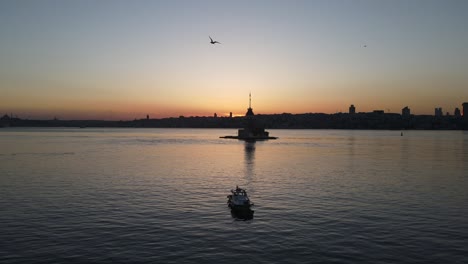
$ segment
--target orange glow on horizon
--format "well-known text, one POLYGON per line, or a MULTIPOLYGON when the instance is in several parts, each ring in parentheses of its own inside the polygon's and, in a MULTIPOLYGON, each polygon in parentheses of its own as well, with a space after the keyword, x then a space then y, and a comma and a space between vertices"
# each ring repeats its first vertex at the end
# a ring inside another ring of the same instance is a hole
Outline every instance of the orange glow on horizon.
MULTIPOLYGON (((40 98, 35 101, 28 97, 18 98, 3 98, 0 114, 7 114, 12 113, 16 116, 27 119, 51 119, 55 117, 63 120, 72 119, 123 120, 143 119, 147 116, 158 119, 183 116, 187 117, 196 116, 211 117, 216 113, 218 117, 228 117, 231 111, 234 118, 244 116, 248 107, 248 97, 236 93, 236 96, 230 96, 226 98, 183 97, 179 100, 172 97, 172 101, 159 98, 131 98, 127 100, 95 99, 82 100, 66 98, 57 98, 52 101, 40 98)), ((461 104, 453 106, 449 103, 454 100, 450 98, 443 100, 439 97, 435 99, 444 102, 441 104, 427 107, 427 102, 418 101, 402 103, 400 97, 389 98, 384 102, 380 101, 378 97, 355 96, 346 100, 340 99, 332 95, 305 96, 293 99, 283 98, 278 99, 280 92, 276 93, 274 97, 264 93, 252 94, 252 107, 255 114, 276 114, 289 113, 293 114, 316 113, 334 114, 339 112, 347 113, 350 105, 354 104, 357 112, 370 112, 374 110, 383 110, 387 113, 401 113, 402 107, 409 106, 412 114, 422 114, 433 115, 434 107, 442 107, 444 112, 453 113, 455 107, 462 108, 461 104)))

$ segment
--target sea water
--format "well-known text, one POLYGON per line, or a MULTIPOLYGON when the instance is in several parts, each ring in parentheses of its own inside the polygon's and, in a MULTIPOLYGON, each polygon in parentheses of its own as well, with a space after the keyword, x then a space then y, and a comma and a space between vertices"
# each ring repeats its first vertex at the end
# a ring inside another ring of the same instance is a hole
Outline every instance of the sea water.
POLYGON ((403 137, 399 131, 316 130, 269 130, 278 140, 248 142, 218 137, 237 133, 231 129, 131 129, 1 128, 0 133, 0 263, 328 263, 468 263, 468 133, 464 131, 403 131, 403 137), (254 219, 246 221, 233 217, 226 203, 228 193, 237 186, 245 188, 254 204, 254 219))

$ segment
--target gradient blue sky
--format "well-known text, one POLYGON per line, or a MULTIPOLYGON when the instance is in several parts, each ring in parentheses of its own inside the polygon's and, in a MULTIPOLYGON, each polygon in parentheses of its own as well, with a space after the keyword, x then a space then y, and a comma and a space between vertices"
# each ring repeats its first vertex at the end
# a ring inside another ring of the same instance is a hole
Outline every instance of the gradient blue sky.
POLYGON ((156 118, 181 115, 244 114, 248 105, 248 93, 252 92, 254 113, 273 113, 346 112, 350 104, 354 104, 358 111, 382 110, 396 112, 408 105, 414 114, 433 114, 435 106, 451 113, 468 99, 468 1, 395 0, 343 1, 87 1, 5 1, 0 1, 0 113, 13 113, 23 118, 100 119, 134 119, 149 115, 156 118), (223 44, 209 45, 209 35, 223 44))

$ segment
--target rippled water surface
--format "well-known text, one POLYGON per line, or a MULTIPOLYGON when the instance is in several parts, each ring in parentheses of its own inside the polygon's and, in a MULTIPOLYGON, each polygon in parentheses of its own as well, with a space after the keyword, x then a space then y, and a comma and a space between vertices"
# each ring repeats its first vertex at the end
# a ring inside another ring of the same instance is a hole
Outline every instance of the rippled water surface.
POLYGON ((25 129, 3 128, 0 132, 0 263, 98 263, 102 262, 123 263, 468 263, 468 133, 460 131, 405 131, 403 136, 397 131, 291 130, 270 130, 279 140, 250 143, 229 139, 218 139, 224 135, 235 134, 235 130, 173 129, 25 129), (233 218, 226 204, 226 195, 237 185, 247 189, 255 210, 254 219, 245 221, 233 218))

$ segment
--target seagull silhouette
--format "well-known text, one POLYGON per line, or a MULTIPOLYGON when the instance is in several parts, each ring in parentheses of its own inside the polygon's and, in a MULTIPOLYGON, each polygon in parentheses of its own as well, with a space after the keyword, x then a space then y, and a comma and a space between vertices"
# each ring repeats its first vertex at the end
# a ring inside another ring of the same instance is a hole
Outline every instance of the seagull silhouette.
POLYGON ((212 44, 217 44, 215 43, 221 44, 221 43, 217 41, 213 41, 213 40, 209 35, 211 45, 212 44))

